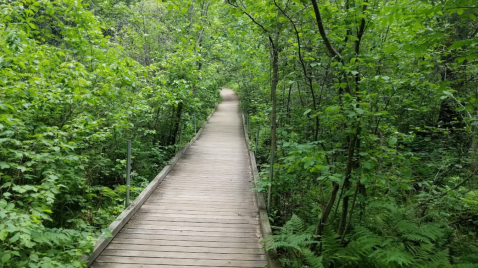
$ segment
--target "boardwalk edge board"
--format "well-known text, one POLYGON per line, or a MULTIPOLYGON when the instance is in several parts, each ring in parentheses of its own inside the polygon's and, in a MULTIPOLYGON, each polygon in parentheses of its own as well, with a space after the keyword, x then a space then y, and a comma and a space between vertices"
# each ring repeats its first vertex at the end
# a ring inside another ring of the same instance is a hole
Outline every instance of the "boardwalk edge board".
MULTIPOLYGON (((265 243, 265 249, 271 245, 272 230, 269 219, 266 205, 263 193, 254 190, 256 196, 257 204, 259 211, 259 221, 265 243)), ((244 131, 244 135, 247 146, 249 153, 249 158, 252 171, 252 181, 256 189, 257 187, 256 182, 259 178, 254 152, 250 150, 250 143, 247 129, 245 123, 244 115, 242 112, 242 119, 244 131)), ((269 250, 265 250, 267 258, 268 268, 282 268, 282 266, 278 259, 278 257, 276 249, 271 249, 269 250)))
POLYGON ((180 159, 202 133, 206 124, 217 109, 218 105, 214 108, 194 137, 175 155, 161 171, 149 184, 133 202, 106 228, 112 232, 112 236, 107 238, 103 238, 97 241, 92 252, 89 256, 84 256, 82 260, 88 260, 87 267, 93 264, 93 263, 119 232, 136 213, 145 202, 168 174, 180 159))

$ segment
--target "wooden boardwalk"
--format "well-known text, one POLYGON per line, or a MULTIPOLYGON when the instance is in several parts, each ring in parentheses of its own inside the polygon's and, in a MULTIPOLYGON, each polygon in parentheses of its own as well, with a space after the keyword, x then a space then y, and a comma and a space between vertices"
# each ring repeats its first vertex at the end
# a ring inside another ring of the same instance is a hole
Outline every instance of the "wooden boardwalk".
POLYGON ((133 217, 116 236, 91 266, 95 268, 173 267, 265 267, 267 263, 266 256, 259 242, 262 235, 258 219, 258 211, 254 193, 251 189, 251 173, 249 161, 249 152, 245 142, 238 96, 231 90, 223 89, 221 93, 223 101, 212 116, 197 140, 185 153, 158 187, 133 217))

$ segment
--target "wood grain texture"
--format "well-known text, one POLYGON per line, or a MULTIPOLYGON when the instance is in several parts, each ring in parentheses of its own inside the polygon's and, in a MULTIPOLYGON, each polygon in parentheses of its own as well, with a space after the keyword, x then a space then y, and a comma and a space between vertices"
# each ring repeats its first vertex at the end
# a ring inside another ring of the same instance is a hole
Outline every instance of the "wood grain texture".
POLYGON ((245 141, 241 115, 237 95, 231 90, 223 89, 221 93, 223 100, 193 143, 189 145, 187 151, 181 152, 181 157, 174 160, 174 166, 136 210, 135 214, 125 222, 112 240, 91 266, 96 268, 151 267, 266 267, 267 258, 260 242, 262 235, 259 218, 259 212, 253 188, 248 147, 245 141))

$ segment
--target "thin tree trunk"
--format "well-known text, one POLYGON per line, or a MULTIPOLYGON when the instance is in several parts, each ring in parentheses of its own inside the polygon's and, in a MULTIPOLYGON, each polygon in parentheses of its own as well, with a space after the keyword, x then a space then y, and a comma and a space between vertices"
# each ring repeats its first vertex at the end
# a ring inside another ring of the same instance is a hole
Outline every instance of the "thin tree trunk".
POLYGON ((179 103, 176 111, 176 115, 174 121, 174 126, 173 135, 171 135, 171 138, 170 145, 174 145, 176 143, 179 132, 181 121, 181 117, 183 105, 182 103, 179 103))
POLYGON ((276 125, 276 90, 278 83, 279 77, 278 79, 279 65, 278 61, 279 55, 278 41, 279 37, 279 30, 274 37, 274 42, 270 38, 272 50, 272 68, 271 91, 271 100, 272 104, 271 119, 271 142, 270 163, 269 180, 268 203, 268 210, 270 213, 271 203, 271 199, 272 183, 274 175, 274 170, 275 156, 277 144, 276 125))

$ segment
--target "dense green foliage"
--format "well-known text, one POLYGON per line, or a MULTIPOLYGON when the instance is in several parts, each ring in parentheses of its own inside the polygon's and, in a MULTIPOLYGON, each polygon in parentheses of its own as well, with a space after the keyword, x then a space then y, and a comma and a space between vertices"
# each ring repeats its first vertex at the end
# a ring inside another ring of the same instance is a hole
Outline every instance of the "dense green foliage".
MULTIPOLYGON (((218 88, 222 84, 220 64, 198 54, 196 37, 189 37, 184 47, 175 45, 188 35, 189 19, 177 12, 170 12, 167 5, 147 1, 136 3, 93 1, 85 3, 67 0, 1 1, 0 33, 0 267, 81 267, 80 258, 89 252, 102 231, 124 208, 125 186, 126 142, 133 139, 133 195, 137 195, 159 171, 180 146, 189 140, 194 133, 193 117, 195 113, 200 126, 219 99, 218 88), (137 28, 138 21, 149 15, 147 28, 137 28), (169 30, 167 37, 161 27, 173 27, 176 32, 169 30), (165 43, 154 42, 165 38, 165 43), (203 69, 197 62, 204 62, 203 69)), ((208 36, 209 32, 203 30, 203 35, 208 36)))
POLYGON ((262 165, 261 191, 272 190, 270 215, 278 229, 274 244, 280 253, 285 267, 476 267, 478 263, 477 223, 478 119, 478 68, 478 10, 476 1, 355 1, 351 0, 327 1, 261 1, 228 1, 231 14, 248 24, 246 31, 248 42, 237 43, 236 56, 243 65, 237 65, 236 80, 244 112, 248 114, 251 140, 254 141, 260 126, 257 159, 262 165))
POLYGON ((239 92, 253 147, 258 136, 257 160, 260 165, 261 179, 258 190, 271 193, 270 214, 276 233, 273 243, 285 267, 475 267, 478 263, 478 182, 478 39, 477 2, 472 0, 439 1, 421 0, 371 1, 339 0, 185 0, 167 1, 145 0, 106 1, 94 0, 14 0, 0 2, 0 267, 81 267, 80 257, 89 252, 102 231, 124 208, 126 141, 133 140, 133 195, 137 195, 182 144, 194 134, 193 117, 195 113, 200 124, 218 101, 218 88, 227 83, 239 92))

